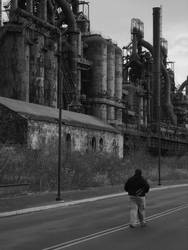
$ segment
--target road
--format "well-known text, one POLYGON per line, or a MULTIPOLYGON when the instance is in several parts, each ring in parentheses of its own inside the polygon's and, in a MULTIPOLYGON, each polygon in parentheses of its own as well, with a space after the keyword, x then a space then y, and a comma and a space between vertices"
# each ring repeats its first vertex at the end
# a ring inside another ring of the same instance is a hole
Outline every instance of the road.
POLYGON ((147 215, 148 225, 144 228, 138 227, 134 229, 128 228, 129 217, 128 196, 120 196, 113 198, 67 207, 47 210, 46 211, 4 218, 0 218, 0 250, 59 250, 63 249, 76 250, 91 250, 96 249, 101 250, 105 249, 112 250, 141 250, 139 249, 148 250, 188 250, 188 187, 175 188, 163 190, 151 191, 147 197, 147 215))

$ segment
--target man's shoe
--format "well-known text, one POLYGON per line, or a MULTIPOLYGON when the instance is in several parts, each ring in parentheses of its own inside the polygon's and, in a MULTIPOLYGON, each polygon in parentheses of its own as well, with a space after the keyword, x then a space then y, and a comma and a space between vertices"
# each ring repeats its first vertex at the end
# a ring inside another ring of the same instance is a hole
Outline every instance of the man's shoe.
POLYGON ((136 226, 132 224, 129 224, 130 229, 131 228, 135 228, 136 226))

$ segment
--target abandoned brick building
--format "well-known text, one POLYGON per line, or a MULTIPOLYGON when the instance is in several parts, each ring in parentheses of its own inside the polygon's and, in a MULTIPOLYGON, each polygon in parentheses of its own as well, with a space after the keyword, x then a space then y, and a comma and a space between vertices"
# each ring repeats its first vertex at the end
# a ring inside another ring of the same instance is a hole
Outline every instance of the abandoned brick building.
POLYGON ((85 1, 73 0, 14 0, 6 2, 5 9, 7 16, 5 22, 1 20, 0 35, 0 123, 0 142, 5 143, 15 143, 28 144, 33 148, 37 148, 58 137, 58 109, 62 107, 62 138, 71 149, 85 152, 89 150, 115 153, 120 157, 142 145, 151 151, 155 151, 158 144, 157 128, 160 123, 161 149, 164 154, 187 151, 188 147, 188 80, 181 84, 179 90, 175 86, 173 67, 167 62, 167 41, 160 37, 160 8, 153 8, 154 28, 153 46, 144 39, 143 23, 138 19, 133 18, 131 24, 131 42, 122 49, 110 39, 106 39, 102 35, 93 33, 90 29, 89 8, 89 3, 85 1), (155 66, 160 70, 160 75, 155 74, 155 66), (161 58, 157 57, 157 48, 161 51, 161 58), (160 121, 158 114, 159 102, 160 106, 160 121))

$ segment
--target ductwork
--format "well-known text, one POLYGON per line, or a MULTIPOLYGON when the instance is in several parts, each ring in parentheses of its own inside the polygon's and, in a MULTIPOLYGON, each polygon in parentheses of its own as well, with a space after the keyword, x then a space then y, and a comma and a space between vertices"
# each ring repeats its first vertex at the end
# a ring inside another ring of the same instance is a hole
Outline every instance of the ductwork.
MULTIPOLYGON (((161 67, 162 73, 164 76, 166 85, 165 86, 165 98, 166 96, 165 102, 163 106, 165 107, 165 110, 167 114, 171 120, 171 121, 174 125, 178 122, 177 121, 175 114, 174 114, 170 96, 171 88, 170 78, 169 77, 168 72, 165 67, 163 63, 161 61, 161 67)), ((140 40, 139 41, 139 45, 140 45, 146 48, 152 55, 153 57, 153 46, 148 42, 142 39, 140 40)))

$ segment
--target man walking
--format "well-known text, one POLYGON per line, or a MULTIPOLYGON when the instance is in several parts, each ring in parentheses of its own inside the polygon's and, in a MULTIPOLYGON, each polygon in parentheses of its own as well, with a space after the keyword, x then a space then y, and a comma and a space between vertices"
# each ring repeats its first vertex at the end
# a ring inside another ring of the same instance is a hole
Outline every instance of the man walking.
POLYGON ((126 181, 124 188, 127 193, 128 191, 130 202, 130 227, 133 228, 135 227, 137 223, 137 218, 139 221, 141 226, 143 227, 146 225, 145 218, 145 206, 146 208, 145 199, 145 194, 148 193, 150 187, 148 183, 142 176, 142 172, 140 169, 136 169, 135 172, 134 176, 133 176, 126 181))

